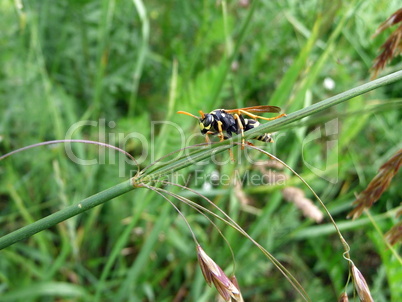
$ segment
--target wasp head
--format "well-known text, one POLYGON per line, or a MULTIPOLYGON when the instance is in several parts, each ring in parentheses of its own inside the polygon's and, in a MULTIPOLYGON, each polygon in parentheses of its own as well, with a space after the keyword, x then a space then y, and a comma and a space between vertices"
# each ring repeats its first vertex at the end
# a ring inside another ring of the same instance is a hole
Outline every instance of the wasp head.
POLYGON ((214 122, 214 118, 212 114, 205 114, 201 111, 199 111, 201 117, 198 117, 190 113, 183 111, 179 111, 176 113, 183 114, 199 119, 199 126, 202 134, 206 134, 207 132, 211 130, 213 122, 214 122))
POLYGON ((206 134, 207 132, 211 130, 212 124, 214 122, 214 118, 212 114, 203 114, 205 115, 201 118, 200 119, 200 124, 199 122, 200 129, 202 134, 206 134))

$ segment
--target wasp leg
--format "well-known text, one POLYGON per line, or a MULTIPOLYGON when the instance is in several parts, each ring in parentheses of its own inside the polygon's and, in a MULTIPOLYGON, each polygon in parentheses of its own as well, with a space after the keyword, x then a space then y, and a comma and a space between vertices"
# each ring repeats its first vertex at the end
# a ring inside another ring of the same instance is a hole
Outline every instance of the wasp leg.
POLYGON ((205 137, 206 143, 210 144, 211 142, 208 135, 209 134, 208 131, 205 135, 205 137))
POLYGON ((267 118, 252 114, 252 113, 242 110, 239 110, 238 113, 238 114, 242 114, 246 115, 255 119, 261 119, 269 121, 273 120, 286 116, 286 114, 284 114, 284 113, 272 118, 267 118))
POLYGON ((243 150, 245 145, 244 134, 244 127, 242 123, 238 114, 233 114, 234 119, 236 120, 239 128, 241 132, 242 139, 242 143, 241 148, 243 150))
POLYGON ((221 121, 217 121, 218 131, 218 135, 220 139, 220 141, 223 141, 224 140, 224 136, 222 126, 223 123, 221 121))
MULTIPOLYGON (((222 126, 223 123, 221 121, 217 121, 218 131, 218 136, 220 137, 220 141, 223 141, 224 140, 224 136, 222 126)), ((229 149, 229 153, 231 161, 234 162, 234 157, 231 149, 229 149)))

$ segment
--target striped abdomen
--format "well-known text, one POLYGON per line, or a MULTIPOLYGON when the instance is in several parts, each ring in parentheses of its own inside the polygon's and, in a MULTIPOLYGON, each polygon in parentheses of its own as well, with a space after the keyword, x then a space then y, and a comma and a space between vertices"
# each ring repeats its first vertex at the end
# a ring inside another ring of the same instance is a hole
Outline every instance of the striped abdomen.
MULTIPOLYGON (((244 131, 247 131, 255 128, 259 126, 261 124, 257 121, 252 119, 247 119, 245 117, 242 121, 244 125, 244 131)), ((265 133, 261 135, 253 138, 254 139, 269 143, 274 141, 269 133, 265 133)))
POLYGON ((264 134, 254 138, 252 138, 260 141, 266 142, 268 143, 273 142, 273 140, 270 134, 268 133, 264 133, 264 134))

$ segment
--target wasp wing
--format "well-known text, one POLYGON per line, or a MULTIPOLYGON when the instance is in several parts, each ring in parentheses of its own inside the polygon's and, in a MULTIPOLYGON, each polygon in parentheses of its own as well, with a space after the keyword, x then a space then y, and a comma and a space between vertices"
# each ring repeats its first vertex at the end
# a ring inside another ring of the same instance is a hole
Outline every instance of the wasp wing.
POLYGON ((224 110, 228 113, 236 113, 240 111, 238 110, 246 111, 252 113, 252 112, 257 113, 262 113, 266 112, 279 113, 281 110, 281 108, 276 106, 271 106, 264 105, 260 106, 247 107, 243 108, 233 109, 228 110, 226 109, 224 110))

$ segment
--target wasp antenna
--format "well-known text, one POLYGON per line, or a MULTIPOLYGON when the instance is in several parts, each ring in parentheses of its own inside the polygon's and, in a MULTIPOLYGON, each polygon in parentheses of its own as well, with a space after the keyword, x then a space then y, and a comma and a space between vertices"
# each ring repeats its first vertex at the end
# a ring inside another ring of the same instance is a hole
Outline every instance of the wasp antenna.
POLYGON ((179 111, 176 113, 181 114, 187 115, 193 117, 197 119, 198 119, 200 118, 190 113, 183 111, 179 111))
POLYGON ((205 115, 202 110, 199 110, 199 112, 202 118, 204 119, 205 117, 205 115))

